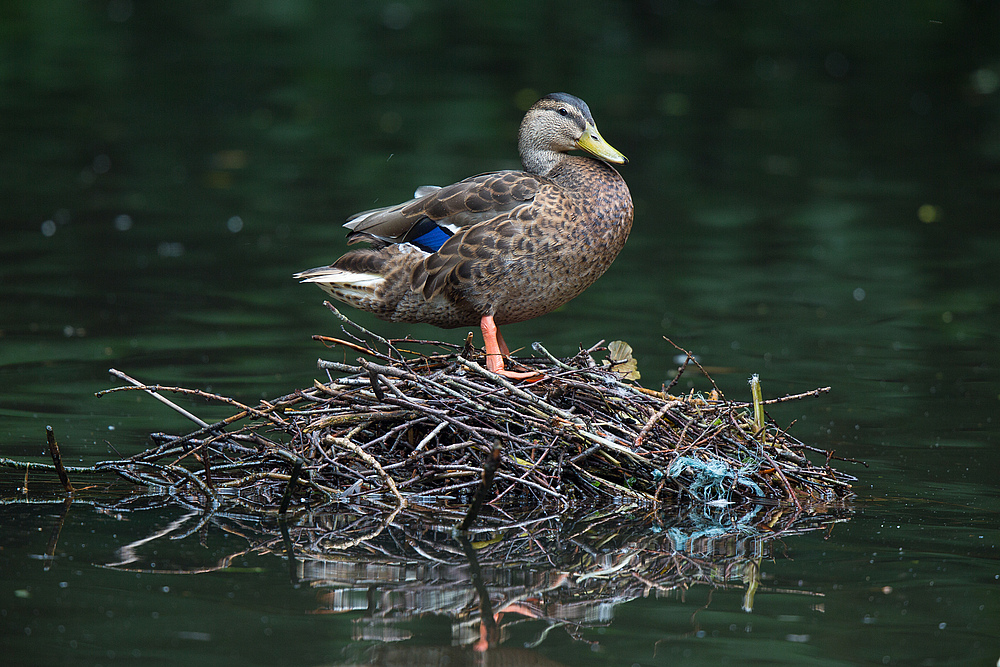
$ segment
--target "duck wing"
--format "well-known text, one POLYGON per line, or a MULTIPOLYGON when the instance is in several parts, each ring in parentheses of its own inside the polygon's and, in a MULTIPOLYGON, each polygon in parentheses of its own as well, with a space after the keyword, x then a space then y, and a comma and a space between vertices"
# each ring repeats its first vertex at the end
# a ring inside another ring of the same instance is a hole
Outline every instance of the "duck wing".
POLYGON ((478 175, 445 187, 424 186, 418 189, 413 200, 392 206, 370 210, 353 215, 345 225, 349 230, 348 243, 367 241, 378 247, 401 243, 411 243, 428 252, 435 252, 454 234, 480 223, 508 213, 533 199, 545 180, 523 171, 502 171, 478 175))

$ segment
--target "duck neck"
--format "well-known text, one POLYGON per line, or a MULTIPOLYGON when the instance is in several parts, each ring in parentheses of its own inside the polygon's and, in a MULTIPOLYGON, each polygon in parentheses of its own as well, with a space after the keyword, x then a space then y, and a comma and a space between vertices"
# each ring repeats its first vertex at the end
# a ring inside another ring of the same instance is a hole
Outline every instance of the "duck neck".
POLYGON ((519 152, 524 170, 532 174, 543 176, 547 175, 560 161, 566 157, 565 153, 555 151, 547 147, 543 147, 534 145, 523 139, 519 143, 519 152))

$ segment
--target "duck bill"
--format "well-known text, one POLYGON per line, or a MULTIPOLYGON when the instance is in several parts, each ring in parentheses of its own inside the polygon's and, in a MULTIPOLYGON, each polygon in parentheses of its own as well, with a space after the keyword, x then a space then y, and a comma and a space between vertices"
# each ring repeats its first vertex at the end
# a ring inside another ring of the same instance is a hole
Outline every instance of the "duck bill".
POLYGON ((627 158, 620 152, 605 141, 598 131, 595 125, 588 123, 581 137, 577 142, 577 147, 605 161, 617 164, 623 164, 627 163, 627 158))

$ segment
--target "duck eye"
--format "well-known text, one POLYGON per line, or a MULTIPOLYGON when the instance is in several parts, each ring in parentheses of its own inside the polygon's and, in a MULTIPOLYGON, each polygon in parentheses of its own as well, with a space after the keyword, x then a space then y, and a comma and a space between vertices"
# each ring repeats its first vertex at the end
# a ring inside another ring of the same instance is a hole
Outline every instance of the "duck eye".
POLYGON ((568 114, 568 110, 564 107, 560 107, 558 111, 560 115, 565 116, 569 115, 568 114))

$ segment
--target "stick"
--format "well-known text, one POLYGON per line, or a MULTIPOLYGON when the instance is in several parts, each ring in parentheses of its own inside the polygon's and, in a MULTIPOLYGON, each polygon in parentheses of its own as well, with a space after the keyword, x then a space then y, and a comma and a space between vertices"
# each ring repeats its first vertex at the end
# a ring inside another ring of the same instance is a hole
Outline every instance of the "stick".
POLYGON ((280 503, 278 514, 283 515, 286 513, 291 499, 292 490, 297 482, 302 469, 303 462, 301 459, 295 463, 280 503))
POLYGON ((466 533, 473 522, 478 516, 480 510, 493 484, 494 477, 501 461, 501 445, 500 440, 496 439, 489 455, 483 467, 482 477, 475 496, 464 519, 457 529, 461 533, 466 533))
POLYGON ((317 360, 317 368, 325 370, 334 370, 347 373, 356 374, 361 372, 361 368, 338 362, 325 360, 321 358, 317 360))
POLYGON ((560 368, 564 370, 576 371, 577 370, 557 358, 553 355, 543 346, 541 342, 536 341, 532 343, 533 350, 543 353, 549 360, 560 368))
POLYGON ((719 396, 723 395, 716 384, 714 380, 702 366, 695 356, 689 351, 679 346, 670 339, 665 336, 663 338, 674 347, 681 352, 683 352, 687 357, 702 373, 709 381, 719 396))
POLYGON ((652 430, 657 422, 671 409, 675 407, 683 406, 683 401, 668 401, 647 421, 637 436, 634 443, 634 447, 638 448, 647 434, 652 430))
POLYGON ((504 377, 487 370, 475 362, 459 358, 461 364, 480 375, 500 384, 511 393, 525 400, 534 405, 539 407, 568 421, 576 421, 575 416, 548 403, 532 393, 523 390, 515 386, 504 377))
POLYGON ((328 445, 339 446, 343 447, 351 451, 375 469, 391 492, 396 498, 400 509, 406 506, 406 501, 399 492, 393 479, 385 471, 375 458, 347 439, 341 437, 327 436, 323 439, 328 445))
POLYGON ((388 349, 390 353, 395 352, 402 362, 402 356, 398 350, 386 339, 366 329, 360 325, 354 322, 342 314, 334 305, 327 301, 323 303, 331 312, 343 322, 353 327, 367 336, 385 345, 388 349))
POLYGON ((411 459, 415 456, 436 436, 449 424, 445 421, 441 421, 436 425, 434 429, 430 432, 421 440, 407 459, 411 459))
POLYGON ((57 473, 64 488, 69 494, 75 491, 68 477, 67 472, 61 461, 61 457, 57 442, 55 438, 53 429, 51 425, 47 425, 46 428, 48 448, 57 473))
MULTIPOLYGON (((822 387, 809 391, 761 401, 761 405, 769 405, 782 403, 805 398, 814 397, 830 392, 833 388, 829 387, 822 387)), ((733 402, 731 406, 735 407, 745 406, 749 403, 733 402)))
POLYGON ((192 421, 203 428, 209 427, 209 424, 193 414, 153 390, 148 388, 144 383, 138 381, 122 372, 112 368, 107 372, 137 387, 141 388, 148 394, 192 421))
POLYGON ((144 384, 114 369, 109 369, 110 373, 133 384, 131 387, 120 387, 99 391, 94 394, 99 398, 107 394, 123 391, 139 390, 146 392, 204 428, 212 428, 212 426, 157 393, 160 390, 192 395, 208 400, 212 400, 236 407, 241 410, 242 414, 227 419, 220 423, 228 423, 241 417, 245 414, 268 419, 278 425, 285 426, 286 422, 278 415, 272 414, 275 408, 285 406, 280 400, 274 406, 263 401, 264 409, 252 408, 234 399, 196 389, 144 384))

